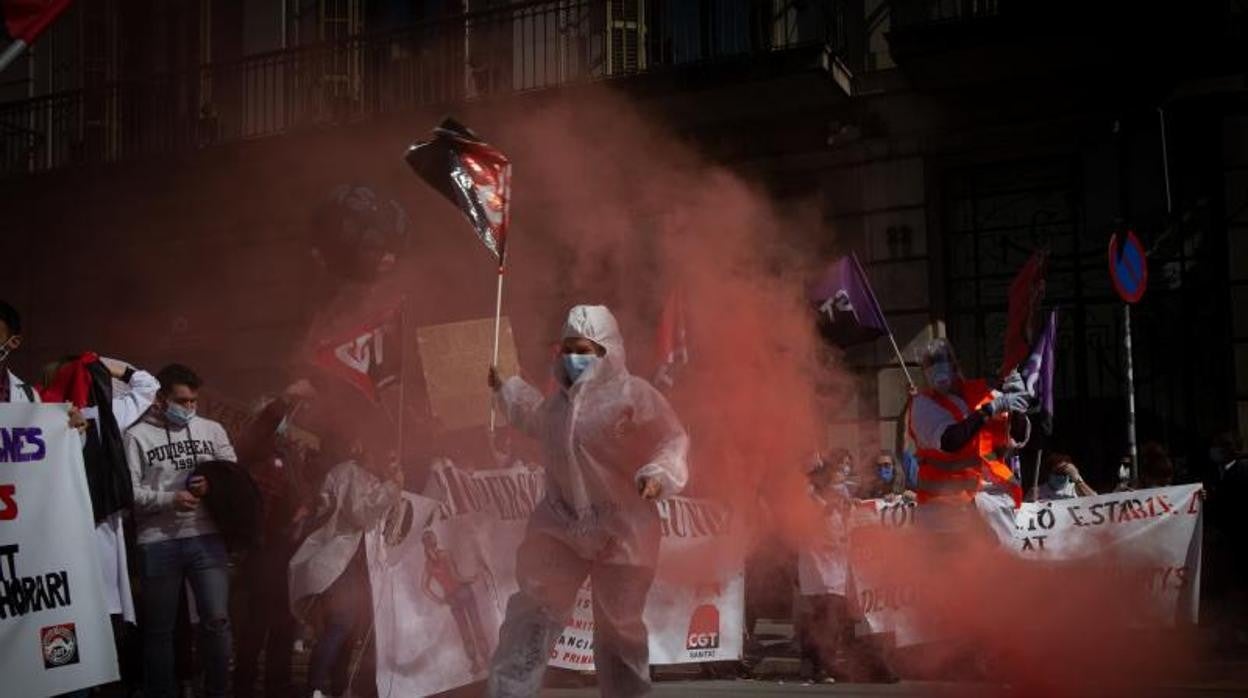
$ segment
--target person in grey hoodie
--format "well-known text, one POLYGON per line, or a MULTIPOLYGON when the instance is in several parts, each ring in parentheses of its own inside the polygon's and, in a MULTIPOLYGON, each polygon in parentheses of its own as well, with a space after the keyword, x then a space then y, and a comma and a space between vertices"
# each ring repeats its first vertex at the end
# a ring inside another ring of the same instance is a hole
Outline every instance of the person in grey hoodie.
POLYGON ((226 544, 208 513, 200 504, 209 487, 206 478, 190 475, 197 464, 212 460, 236 461, 234 450, 222 425, 195 415, 201 379, 187 366, 172 364, 158 372, 160 387, 154 405, 125 433, 125 449, 134 489, 134 508, 143 592, 144 642, 144 698, 171 698, 175 695, 174 630, 181 588, 189 582, 196 602, 202 631, 201 648, 205 677, 205 695, 211 698, 226 696, 231 648, 226 544))

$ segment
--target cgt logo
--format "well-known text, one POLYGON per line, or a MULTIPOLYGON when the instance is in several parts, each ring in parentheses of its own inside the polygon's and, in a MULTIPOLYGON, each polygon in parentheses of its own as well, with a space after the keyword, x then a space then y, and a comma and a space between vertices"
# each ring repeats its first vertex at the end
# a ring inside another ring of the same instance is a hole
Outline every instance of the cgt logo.
POLYGON ((45 669, 49 669, 79 663, 80 659, 75 624, 67 623, 43 628, 40 632, 41 646, 45 669))
POLYGON ((719 612, 716 606, 711 604, 705 604, 695 609, 690 622, 686 646, 687 650, 711 650, 720 647, 720 623, 719 612))

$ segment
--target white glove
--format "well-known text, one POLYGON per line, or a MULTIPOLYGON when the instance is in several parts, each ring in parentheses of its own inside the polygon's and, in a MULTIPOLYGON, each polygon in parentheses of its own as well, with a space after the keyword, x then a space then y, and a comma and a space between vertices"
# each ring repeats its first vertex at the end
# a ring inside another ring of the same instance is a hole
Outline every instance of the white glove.
POLYGON ((1029 406, 1029 396, 1024 392, 1004 392, 994 397, 988 406, 990 414, 995 416, 1007 411, 1016 412, 1026 412, 1029 406))
POLYGON ((1020 372, 1016 369, 1007 375, 1003 381, 1000 390, 1003 393, 1026 393, 1027 389, 1026 384, 1020 372))

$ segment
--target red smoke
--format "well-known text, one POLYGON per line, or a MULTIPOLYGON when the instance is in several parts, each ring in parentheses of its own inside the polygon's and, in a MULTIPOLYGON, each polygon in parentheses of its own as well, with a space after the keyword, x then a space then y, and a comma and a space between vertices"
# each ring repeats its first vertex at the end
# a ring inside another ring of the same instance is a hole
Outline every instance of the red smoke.
MULTIPOLYGON (((200 369, 209 387, 243 400, 279 388, 301 371, 306 348, 406 293, 410 327, 485 317, 493 310, 494 266, 458 212, 409 172, 400 157, 408 144, 424 136, 440 115, 424 114, 396 125, 348 129, 206 152, 189 168, 178 162, 116 172, 83 199, 72 186, 74 206, 58 205, 56 186, 28 199, 27 238, 12 288, 35 289, 35 280, 58 280, 12 299, 27 312, 29 341, 17 358, 26 365, 87 347, 152 368, 177 359, 200 369), (374 184, 404 204, 414 224, 414 243, 397 271, 376 285, 340 287, 329 300, 308 292, 317 282, 305 234, 313 210, 334 185, 353 181, 374 184)), ((815 393, 850 396, 854 381, 829 363, 802 292, 810 270, 827 261, 815 255, 835 248, 835 231, 821 224, 816 201, 776 201, 754 181, 709 160, 650 115, 618 94, 596 92, 508 109, 485 103, 457 116, 506 153, 515 166, 506 304, 531 383, 545 385, 550 349, 569 305, 606 302, 621 321, 634 373, 652 375, 651 346, 663 298, 676 285, 686 294, 690 361, 671 397, 693 437, 691 494, 729 500, 747 525, 759 524, 757 501, 769 501, 776 520, 758 534, 765 546, 805 544, 818 524, 806 502, 801 466, 810 452, 828 446, 825 426, 838 408, 815 393)), ((1178 634, 1123 630, 1137 600, 1108 577, 1073 567, 1042 577, 986 542, 971 540, 953 554, 941 554, 929 540, 878 552, 910 578, 937 591, 921 598, 921 616, 958 638, 1024 695, 1061 694, 1073 682, 1117 691, 1132 681, 1151 686, 1158 673, 1187 658, 1178 634)), ((328 419, 369 409, 358 400, 324 400, 328 419)), ((407 436, 436 453, 441 437, 433 424, 422 424, 407 436)))

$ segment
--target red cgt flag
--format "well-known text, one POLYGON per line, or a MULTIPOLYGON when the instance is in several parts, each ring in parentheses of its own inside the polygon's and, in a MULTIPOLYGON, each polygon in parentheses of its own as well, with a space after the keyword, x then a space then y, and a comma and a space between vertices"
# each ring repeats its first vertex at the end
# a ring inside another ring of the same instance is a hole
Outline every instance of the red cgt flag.
POLYGON ((356 387, 372 401, 378 402, 380 390, 401 380, 403 356, 402 318, 399 308, 395 308, 377 321, 365 324, 352 331, 322 343, 313 355, 313 363, 339 376, 356 387))
POLYGON ((27 45, 32 44, 55 19, 68 8, 73 0, 0 0, 0 10, 6 31, 12 39, 20 41, 27 45))

